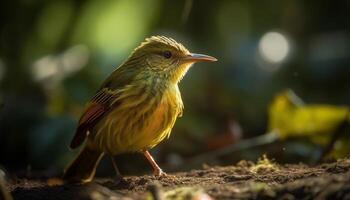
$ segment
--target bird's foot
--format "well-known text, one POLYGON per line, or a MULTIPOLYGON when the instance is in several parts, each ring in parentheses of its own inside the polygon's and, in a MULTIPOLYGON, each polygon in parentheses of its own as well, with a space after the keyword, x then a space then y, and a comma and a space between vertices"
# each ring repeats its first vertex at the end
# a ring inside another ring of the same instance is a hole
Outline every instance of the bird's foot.
POLYGON ((163 170, 159 168, 160 169, 156 169, 153 171, 153 175, 157 177, 164 177, 168 175, 164 172, 163 171, 163 170))

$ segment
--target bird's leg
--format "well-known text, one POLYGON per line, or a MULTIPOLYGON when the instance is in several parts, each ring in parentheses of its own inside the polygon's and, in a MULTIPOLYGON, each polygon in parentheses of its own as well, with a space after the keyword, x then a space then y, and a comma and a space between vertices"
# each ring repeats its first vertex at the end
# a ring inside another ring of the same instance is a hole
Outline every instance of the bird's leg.
POLYGON ((117 166, 115 159, 113 155, 109 155, 110 158, 114 169, 116 174, 116 178, 118 182, 122 180, 123 178, 117 166))
POLYGON ((144 155, 147 159, 151 165, 153 169, 153 174, 156 176, 162 176, 166 175, 166 173, 162 171, 162 170, 157 164, 151 155, 148 151, 144 151, 143 153, 144 155))

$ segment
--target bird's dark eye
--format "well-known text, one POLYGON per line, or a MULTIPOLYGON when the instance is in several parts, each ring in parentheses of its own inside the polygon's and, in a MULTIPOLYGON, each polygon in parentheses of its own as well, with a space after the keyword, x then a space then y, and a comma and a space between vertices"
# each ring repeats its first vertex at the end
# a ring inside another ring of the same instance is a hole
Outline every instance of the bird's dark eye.
POLYGON ((168 59, 171 58, 172 54, 170 51, 164 51, 163 54, 164 57, 168 59))

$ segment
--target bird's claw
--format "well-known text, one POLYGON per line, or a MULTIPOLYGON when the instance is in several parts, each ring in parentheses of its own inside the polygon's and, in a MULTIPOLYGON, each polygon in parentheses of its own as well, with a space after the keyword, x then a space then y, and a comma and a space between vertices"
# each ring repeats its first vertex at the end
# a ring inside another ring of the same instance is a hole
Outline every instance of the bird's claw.
POLYGON ((158 170, 154 170, 153 175, 157 177, 164 177, 168 175, 160 169, 156 169, 158 170))

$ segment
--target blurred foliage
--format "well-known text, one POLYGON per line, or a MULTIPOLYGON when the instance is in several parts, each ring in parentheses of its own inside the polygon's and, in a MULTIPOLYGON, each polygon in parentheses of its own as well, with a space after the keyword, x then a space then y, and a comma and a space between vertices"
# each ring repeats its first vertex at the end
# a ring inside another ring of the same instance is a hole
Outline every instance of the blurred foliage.
POLYGON ((323 145, 326 143, 330 136, 341 123, 345 120, 350 122, 350 115, 348 117, 349 107, 340 107, 328 105, 318 105, 310 104, 304 105, 300 99, 295 95, 293 91, 289 90, 277 95, 269 107, 269 132, 275 132, 282 139, 286 139, 290 137, 308 137, 315 142, 323 145))
MULTIPOLYGON (((345 123, 349 128, 350 122, 350 108, 337 106, 317 104, 304 104, 302 100, 291 90, 287 90, 277 94, 269 107, 269 134, 277 134, 279 139, 285 140, 289 138, 307 138, 317 145, 326 146, 330 143, 337 131, 347 131, 341 135, 348 135, 350 130, 337 130, 345 123)), ((341 137, 331 154, 337 158, 346 156, 350 153, 347 142, 349 138, 341 137)), ((335 138, 337 141, 339 138, 335 138)))
MULTIPOLYGON (((244 138, 260 135, 267 129, 268 103, 275 94, 285 88, 292 88, 308 102, 336 106, 325 109, 319 116, 322 120, 327 118, 337 120, 328 110, 343 106, 348 107, 350 100, 350 48, 349 1, 318 1, 286 0, 251 1, 235 0, 212 1, 186 0, 175 1, 159 0, 115 0, 98 1, 88 0, 34 1, 15 0, 2 2, 0 8, 1 17, 0 32, 0 99, 3 104, 0 115, 0 164, 12 171, 24 170, 29 166, 33 169, 61 170, 73 153, 68 150, 68 145, 84 105, 94 93, 104 78, 127 57, 129 53, 147 37, 155 34, 170 36, 181 42, 193 52, 210 54, 220 60, 213 66, 201 64, 191 69, 180 85, 185 106, 184 116, 177 121, 171 137, 155 149, 156 158, 164 163, 175 164, 192 155, 233 144, 244 138)), ((241 154, 247 159, 259 157, 264 152, 280 152, 270 156, 287 158, 293 163, 293 151, 301 151, 306 158, 310 150, 302 143, 287 145, 291 150, 281 155, 280 146, 271 145, 268 149, 248 151, 241 154)), ((128 155, 118 159, 122 172, 141 172, 147 164, 142 158, 128 155)), ((222 163, 231 163, 240 158, 232 157, 222 163)), ((306 113, 319 112, 310 107, 306 113)), ((108 170, 109 163, 100 167, 108 170)), ((308 123, 306 118, 302 123, 308 123)))

